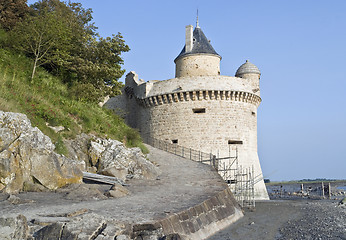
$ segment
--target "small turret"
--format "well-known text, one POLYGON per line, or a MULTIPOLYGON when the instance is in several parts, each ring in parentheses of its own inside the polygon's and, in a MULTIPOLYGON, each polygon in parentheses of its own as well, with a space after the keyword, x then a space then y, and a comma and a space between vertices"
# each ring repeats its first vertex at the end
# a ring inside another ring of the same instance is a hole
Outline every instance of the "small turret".
POLYGON ((191 25, 186 26, 185 46, 181 52, 174 61, 176 64, 176 77, 199 76, 207 76, 220 75, 220 63, 221 57, 213 48, 201 29, 197 23, 197 27, 193 30, 193 26, 191 25))
POLYGON ((260 95, 260 91, 259 82, 261 73, 258 67, 246 60, 246 62, 239 67, 235 75, 237 77, 249 80, 249 84, 251 85, 253 93, 255 93, 258 95, 260 95))

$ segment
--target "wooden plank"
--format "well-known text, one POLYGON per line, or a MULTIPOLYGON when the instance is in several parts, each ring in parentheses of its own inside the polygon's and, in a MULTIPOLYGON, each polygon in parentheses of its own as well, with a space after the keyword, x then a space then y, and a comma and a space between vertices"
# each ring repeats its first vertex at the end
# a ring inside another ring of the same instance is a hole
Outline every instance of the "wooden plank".
POLYGON ((83 179, 91 181, 93 181, 108 184, 112 185, 115 184, 120 184, 124 186, 126 185, 123 180, 119 179, 118 178, 109 176, 92 173, 87 172, 83 172, 83 179))

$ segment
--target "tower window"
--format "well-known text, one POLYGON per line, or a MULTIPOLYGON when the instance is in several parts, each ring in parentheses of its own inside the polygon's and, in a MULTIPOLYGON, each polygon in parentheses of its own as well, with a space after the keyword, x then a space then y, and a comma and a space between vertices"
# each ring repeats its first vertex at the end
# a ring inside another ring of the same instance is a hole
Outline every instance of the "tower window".
POLYGON ((173 141, 172 139, 172 144, 178 144, 178 139, 174 139, 173 141))
POLYGON ((255 116, 257 114, 254 112, 252 112, 252 115, 255 116))
POLYGON ((204 108, 196 108, 191 110, 193 110, 193 113, 205 113, 206 111, 206 109, 204 108))
POLYGON ((243 144, 243 141, 237 140, 228 140, 228 144, 243 144))

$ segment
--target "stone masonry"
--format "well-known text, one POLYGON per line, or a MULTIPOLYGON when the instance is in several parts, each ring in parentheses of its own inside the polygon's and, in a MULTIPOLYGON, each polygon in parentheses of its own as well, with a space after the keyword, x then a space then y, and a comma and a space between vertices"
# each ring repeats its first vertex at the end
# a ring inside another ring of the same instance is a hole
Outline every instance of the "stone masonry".
POLYGON ((186 27, 186 44, 180 54, 175 60, 176 66, 176 78, 162 81, 146 81, 140 80, 135 72, 128 73, 125 82, 124 94, 109 100, 106 106, 121 112, 130 126, 138 129, 144 139, 151 137, 167 141, 171 143, 213 154, 220 158, 228 157, 234 155, 237 148, 239 163, 243 168, 253 167, 255 176, 261 180, 255 184, 255 199, 269 199, 263 180, 262 172, 257 152, 257 109, 261 101, 259 85, 260 72, 256 66, 247 61, 239 67, 235 77, 220 75, 220 64, 221 56, 217 54, 198 25, 192 33, 191 25, 186 27))

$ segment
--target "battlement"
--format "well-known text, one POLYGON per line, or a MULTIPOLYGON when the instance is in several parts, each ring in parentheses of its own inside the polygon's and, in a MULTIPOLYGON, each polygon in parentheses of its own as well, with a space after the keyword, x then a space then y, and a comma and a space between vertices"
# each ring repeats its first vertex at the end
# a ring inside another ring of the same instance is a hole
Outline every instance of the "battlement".
POLYGON ((258 89, 256 88, 252 88, 252 85, 248 83, 248 79, 238 77, 224 76, 198 76, 182 78, 176 78, 160 81, 155 80, 146 82, 142 80, 138 80, 138 75, 132 71, 126 77, 125 88, 125 92, 139 99, 146 99, 151 97, 156 98, 161 97, 163 99, 167 98, 167 102, 173 102, 169 100, 171 95, 174 102, 174 96, 179 95, 178 98, 186 101, 198 99, 198 100, 207 99, 243 101, 253 103, 257 105, 261 102, 258 89))
MULTIPOLYGON (((199 91, 178 92, 163 94, 161 95, 151 96, 144 98, 139 98, 135 96, 138 103, 145 107, 150 107, 177 102, 190 101, 214 100, 221 101, 219 100, 232 101, 237 101, 249 103, 254 104, 257 108, 261 102, 261 98, 257 95, 246 92, 236 91, 210 90, 212 91, 202 90, 197 90, 199 91)), ((133 95, 133 91, 130 87, 125 88, 125 93, 129 95, 133 95)))

